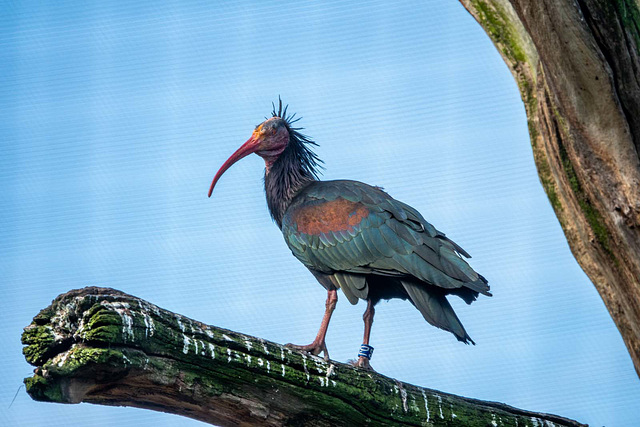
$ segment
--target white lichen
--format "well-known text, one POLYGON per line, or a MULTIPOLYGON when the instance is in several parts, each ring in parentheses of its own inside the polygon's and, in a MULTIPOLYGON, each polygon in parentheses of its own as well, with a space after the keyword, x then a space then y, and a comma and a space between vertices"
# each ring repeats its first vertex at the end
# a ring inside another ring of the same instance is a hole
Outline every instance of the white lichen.
POLYGON ((159 307, 146 301, 142 300, 138 300, 138 303, 140 307, 143 311, 149 312, 153 312, 157 317, 161 317, 161 315, 159 307))
POLYGON ((427 396, 424 390, 422 388, 421 392, 424 400, 425 411, 426 409, 427 420, 425 421, 429 422, 430 420, 430 414, 428 405, 428 401, 427 396))
POLYGON ((55 366, 62 367, 66 361, 69 357, 75 344, 74 345, 70 350, 66 352, 56 355, 51 361, 57 365, 55 366))
POLYGON ((130 309, 130 305, 128 303, 117 301, 111 301, 101 300, 101 305, 112 311, 115 311, 120 317, 122 321, 122 328, 123 340, 126 341, 128 339, 132 341, 135 339, 133 325, 134 324, 132 311, 131 313, 130 309))
POLYGON ((55 341, 58 342, 62 341, 62 340, 66 339, 66 334, 62 334, 57 331, 56 329, 49 325, 47 325, 45 326, 48 331, 50 331, 53 336, 55 341))
POLYGON ((399 387, 401 397, 403 410, 405 413, 408 412, 407 393, 405 389, 403 388, 402 383, 398 382, 398 389, 399 387))
POLYGON ((307 358, 305 354, 302 354, 304 371, 306 375, 307 381, 308 383, 310 380, 310 375, 307 366, 307 358))
POLYGON ((186 332, 186 329, 184 325, 181 320, 179 315, 176 315, 175 317, 178 325, 181 331, 184 333, 186 332))
POLYGON ((316 362, 316 364, 326 365, 327 363, 327 361, 323 358, 317 355, 311 354, 309 354, 309 357, 316 362))
POLYGON ((183 333, 182 335, 183 337, 183 352, 184 354, 188 354, 188 352, 191 340, 190 339, 187 335, 183 333))
POLYGON ((143 311, 143 318, 145 325, 145 337, 148 338, 149 336, 153 336, 155 332, 155 325, 153 320, 147 311, 143 311))
POLYGON ((326 372, 326 376, 327 378, 334 374, 334 370, 335 368, 333 364, 330 364, 329 367, 326 372))

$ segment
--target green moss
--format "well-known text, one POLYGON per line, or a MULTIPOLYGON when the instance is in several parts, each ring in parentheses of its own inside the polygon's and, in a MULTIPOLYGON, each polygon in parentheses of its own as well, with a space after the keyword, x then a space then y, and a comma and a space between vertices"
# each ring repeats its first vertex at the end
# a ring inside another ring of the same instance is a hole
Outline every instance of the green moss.
MULTIPOLYGON (((182 362, 176 362, 170 365, 166 364, 162 367, 168 378, 179 378, 186 386, 193 389, 197 389, 204 394, 211 396, 218 396, 224 393, 232 393, 232 387, 225 383, 225 378, 231 378, 228 376, 219 374, 213 375, 210 370, 199 366, 182 362)), ((251 379, 235 373, 232 377, 238 380, 241 378, 246 381, 251 379)), ((152 363, 163 363, 156 360, 152 363)))
MULTIPOLYGON (((542 185, 545 190, 552 207, 556 213, 561 212, 563 208, 559 198, 555 190, 555 184, 549 178, 541 179, 542 185)), ((563 224, 563 219, 559 216, 558 216, 560 223, 563 224)), ((545 164, 545 166, 548 170, 548 165, 545 164)))
POLYGON ((482 26, 500 48, 503 54, 509 58, 515 63, 526 62, 526 55, 524 49, 520 46, 518 33, 513 25, 509 20, 505 12, 495 3, 490 4, 481 0, 471 0, 472 4, 478 12, 478 17, 482 26))
POLYGON ((124 360, 122 351, 105 348, 77 347, 70 351, 67 361, 63 366, 65 366, 70 370, 93 363, 94 364, 113 364, 113 361, 120 365, 124 360))
MULTIPOLYGON (((602 216, 593 204, 581 185, 577 175, 564 146, 562 143, 562 138, 559 134, 558 139, 558 147, 561 165, 566 176, 572 191, 591 229, 594 234, 595 240, 608 256, 617 264, 618 262, 611 248, 609 238, 609 233, 602 216)), ((557 214, 559 212, 556 203, 562 208, 554 189, 552 192, 552 185, 551 181, 546 179, 547 174, 548 164, 541 162, 537 162, 540 173, 541 181, 557 214)), ((569 135, 568 126, 563 118, 556 109, 553 110, 554 117, 559 128, 559 133, 565 135, 569 135)), ((562 215, 557 215, 562 224, 562 215)))
POLYGON ((51 377, 72 377, 77 370, 86 368, 97 365, 109 365, 119 367, 125 366, 125 358, 121 351, 107 348, 96 348, 80 346, 76 346, 69 350, 64 356, 64 360, 61 364, 59 359, 52 360, 46 363, 43 367, 51 377))
POLYGON ((122 320, 119 314, 100 304, 95 304, 85 313, 85 318, 84 339, 91 342, 102 342, 112 344, 123 342, 122 331, 122 320))
POLYGON ((640 52, 640 7, 637 1, 631 0, 615 0, 616 9, 624 27, 624 30, 634 38, 636 44, 636 48, 639 54, 640 52))
POLYGON ((33 322, 37 324, 38 325, 44 325, 48 323, 54 315, 55 311, 52 306, 50 306, 42 310, 34 317, 33 322))
POLYGON ((554 210, 559 221, 563 224, 563 207, 556 191, 556 185, 549 165, 545 154, 542 147, 539 146, 537 139, 538 134, 535 126, 530 119, 528 123, 535 164, 537 168, 540 181, 554 210))
POLYGON ((27 393, 36 401, 40 401, 64 403, 63 397, 59 382, 48 380, 40 375, 34 375, 36 376, 25 378, 24 381, 27 393))
POLYGON ((534 122, 530 119, 528 119, 527 123, 530 137, 532 144, 536 144, 536 141, 539 134, 534 122))
POLYGON ((51 352, 55 342, 55 337, 50 327, 44 326, 37 326, 33 324, 24 330, 21 339, 23 344, 28 345, 23 348, 23 353, 28 363, 36 366, 43 363, 51 352))
MULTIPOLYGON (((530 79, 535 80, 535 75, 528 75, 528 73, 523 73, 523 69, 519 64, 526 63, 528 59, 522 44, 521 36, 507 14, 497 2, 489 2, 481 0, 472 0, 472 4, 476 9, 479 22, 492 39, 498 48, 509 61, 516 72, 516 79, 527 113, 528 117, 533 117, 537 111, 538 105, 535 90, 535 85, 530 79)), ((530 138, 534 139, 537 136, 532 133, 530 138)), ((530 131, 536 128, 530 127, 530 131)))
MULTIPOLYGON (((538 108, 538 104, 537 99, 535 95, 534 88, 529 80, 522 75, 518 80, 518 85, 520 89, 522 98, 525 104, 527 112, 527 117, 533 117, 536 113, 538 108)), ((536 136, 531 132, 531 139, 536 136)), ((530 126, 530 132, 532 127, 530 126)))
POLYGON ((93 328, 86 331, 84 338, 88 341, 97 341, 101 342, 114 343, 119 342, 119 339, 122 335, 121 328, 117 325, 105 325, 101 326, 97 326, 93 328))
POLYGON ((571 188, 586 219, 595 236, 596 241, 612 260, 617 261, 610 246, 608 229, 604 223, 603 217, 593 205, 580 183, 576 173, 565 149, 560 140, 558 145, 561 163, 565 174, 569 182, 571 188))

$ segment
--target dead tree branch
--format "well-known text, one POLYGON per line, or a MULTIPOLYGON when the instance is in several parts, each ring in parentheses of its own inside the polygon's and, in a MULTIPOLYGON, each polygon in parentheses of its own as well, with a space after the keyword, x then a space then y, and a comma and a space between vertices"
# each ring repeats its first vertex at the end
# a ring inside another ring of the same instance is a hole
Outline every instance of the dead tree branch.
POLYGON ((566 418, 521 410, 499 403, 479 401, 403 383, 376 373, 294 351, 276 343, 207 325, 163 309, 143 300, 109 288, 88 287, 58 296, 51 305, 39 313, 23 333, 24 353, 28 362, 36 366, 35 375, 25 379, 28 393, 36 400, 63 403, 86 402, 105 405, 131 406, 178 414, 214 424, 227 425, 257 424, 262 425, 438 425, 516 425, 523 426, 546 425, 545 421, 564 426, 582 425, 566 418))

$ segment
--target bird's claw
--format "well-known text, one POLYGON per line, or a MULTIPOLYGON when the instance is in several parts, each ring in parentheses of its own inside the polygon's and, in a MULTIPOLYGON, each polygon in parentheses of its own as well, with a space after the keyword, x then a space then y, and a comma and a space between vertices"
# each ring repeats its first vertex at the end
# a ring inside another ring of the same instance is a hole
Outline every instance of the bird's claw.
POLYGON ((327 361, 329 360, 329 354, 326 345, 324 341, 319 343, 314 341, 314 342, 308 345, 297 345, 290 343, 285 344, 285 347, 290 348, 309 353, 313 355, 318 356, 322 353, 324 353, 324 360, 327 361))
POLYGON ((369 359, 365 357, 360 356, 359 355, 358 360, 349 360, 349 363, 355 367, 358 367, 366 370, 375 371, 371 366, 369 362, 369 359))

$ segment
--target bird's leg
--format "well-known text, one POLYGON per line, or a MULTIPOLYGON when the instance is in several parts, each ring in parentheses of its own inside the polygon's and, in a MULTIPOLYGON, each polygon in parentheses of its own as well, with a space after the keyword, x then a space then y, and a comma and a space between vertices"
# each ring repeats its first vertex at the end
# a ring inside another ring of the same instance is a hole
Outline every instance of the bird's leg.
POLYGON ((288 347, 308 352, 314 355, 318 355, 323 351, 325 360, 329 360, 329 356, 325 341, 325 339, 330 319, 335 308, 338 299, 337 294, 337 290, 333 289, 328 291, 326 303, 326 309, 317 335, 314 341, 308 345, 295 345, 290 343, 285 345, 288 347))
POLYGON ((369 362, 371 352, 373 348, 369 346, 369 342, 371 330, 375 312, 374 305, 373 301, 369 299, 367 302, 367 307, 363 315, 364 325, 364 329, 363 346, 367 351, 363 352, 368 355, 362 355, 363 351, 362 348, 358 358, 355 364, 355 366, 370 370, 373 370, 369 362))

